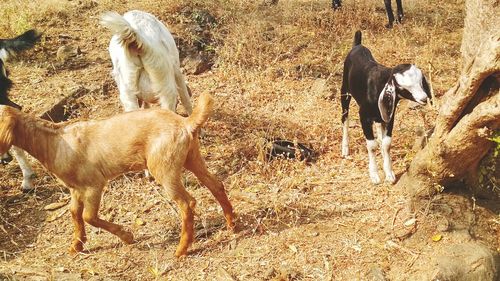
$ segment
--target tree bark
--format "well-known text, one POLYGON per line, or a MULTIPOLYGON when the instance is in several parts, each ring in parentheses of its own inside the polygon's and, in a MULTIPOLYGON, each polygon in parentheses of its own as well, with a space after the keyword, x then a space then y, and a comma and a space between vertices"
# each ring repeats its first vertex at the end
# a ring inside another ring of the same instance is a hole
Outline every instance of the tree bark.
POLYGON ((463 180, 467 181, 477 174, 479 162, 488 152, 494 143, 487 139, 500 129, 500 97, 499 93, 500 71, 500 23, 498 19, 499 9, 498 0, 466 0, 466 16, 461 50, 464 64, 461 75, 455 85, 442 98, 443 104, 440 109, 433 135, 424 149, 418 152, 414 158, 408 170, 401 178, 396 186, 404 188, 412 197, 431 195, 448 185, 463 180))

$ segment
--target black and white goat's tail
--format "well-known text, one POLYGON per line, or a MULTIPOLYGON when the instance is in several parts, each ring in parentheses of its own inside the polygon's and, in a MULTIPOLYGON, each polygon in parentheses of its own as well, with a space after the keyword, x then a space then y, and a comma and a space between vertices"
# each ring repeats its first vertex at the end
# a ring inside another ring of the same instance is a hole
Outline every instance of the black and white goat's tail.
POLYGON ((115 12, 109 11, 101 15, 100 24, 105 27, 111 30, 113 34, 117 35, 120 43, 126 48, 132 48, 138 51, 143 49, 144 43, 140 37, 127 20, 121 15, 115 12))
POLYGON ((356 45, 361 45, 362 38, 362 34, 360 30, 356 31, 355 34, 353 43, 353 47, 358 46, 356 45))
POLYGON ((33 29, 27 31, 20 35, 14 38, 8 39, 0 39, 0 59, 6 61, 10 56, 14 56, 18 53, 27 49, 32 48, 40 39, 41 35, 42 34, 33 29))

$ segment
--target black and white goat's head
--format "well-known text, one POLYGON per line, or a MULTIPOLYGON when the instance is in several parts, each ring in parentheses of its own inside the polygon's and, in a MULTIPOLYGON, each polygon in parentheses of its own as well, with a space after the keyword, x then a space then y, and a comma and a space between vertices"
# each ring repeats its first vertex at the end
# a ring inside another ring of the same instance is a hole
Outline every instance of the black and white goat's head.
MULTIPOLYGON (((8 98, 8 93, 12 85, 12 81, 8 78, 8 74, 3 61, 0 57, 0 105, 10 106, 20 110, 22 107, 15 103, 8 98)), ((0 164, 6 164, 12 161, 12 156, 8 153, 8 149, 3 151, 2 147, 7 143, 6 133, 4 137, 3 132, 4 127, 7 128, 7 123, 2 116, 0 119, 2 123, 0 125, 0 164)), ((10 145, 7 146, 10 148, 10 145)))
POLYGON ((12 82, 8 77, 8 73, 5 67, 2 59, 0 57, 0 105, 8 105, 20 110, 21 106, 15 103, 8 98, 8 93, 10 89, 12 86, 12 82))
POLYGON ((432 98, 429 86, 427 81, 421 70, 413 64, 401 64, 393 68, 391 75, 379 97, 378 104, 382 119, 387 123, 391 119, 398 99, 408 99, 422 105, 427 103, 432 98))

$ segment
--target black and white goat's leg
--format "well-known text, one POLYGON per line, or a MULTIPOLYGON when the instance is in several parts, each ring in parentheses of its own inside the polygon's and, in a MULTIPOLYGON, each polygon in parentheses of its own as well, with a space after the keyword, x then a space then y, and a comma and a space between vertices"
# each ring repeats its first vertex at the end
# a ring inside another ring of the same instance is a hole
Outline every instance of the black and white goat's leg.
POLYGON ((374 137, 372 125, 374 125, 372 121, 365 117, 360 113, 360 118, 362 127, 366 140, 368 155, 369 164, 368 165, 369 171, 369 175, 373 184, 378 184, 381 182, 379 177, 377 165, 376 160, 376 150, 378 146, 377 142, 374 137))
POLYGON ((342 156, 346 158, 349 154, 349 137, 348 133, 349 123, 349 106, 351 98, 350 94, 345 93, 341 95, 342 117, 341 116, 342 124, 342 156))
POLYGON ((396 0, 397 6, 397 22, 400 23, 402 22, 404 15, 402 4, 402 0, 396 0))
POLYGON ((335 10, 339 9, 340 7, 341 9, 341 0, 332 0, 332 8, 335 10))
POLYGON ((22 191, 26 193, 34 189, 33 180, 35 176, 31 166, 27 160, 25 152, 21 149, 17 147, 13 146, 12 146, 10 151, 19 164, 20 167, 22 171, 23 176, 22 187, 22 191))
POLYGON ((395 175, 392 168, 392 162, 390 154, 390 151, 392 139, 392 132, 394 119, 393 117, 389 123, 381 123, 382 132, 381 137, 382 135, 381 146, 381 151, 383 158, 383 167, 385 174, 385 181, 392 183, 394 183, 396 179, 395 175))
POLYGON ((391 0, 384 0, 385 7, 388 19, 388 24, 385 26, 388 28, 392 28, 394 20, 394 16, 392 8, 391 0))

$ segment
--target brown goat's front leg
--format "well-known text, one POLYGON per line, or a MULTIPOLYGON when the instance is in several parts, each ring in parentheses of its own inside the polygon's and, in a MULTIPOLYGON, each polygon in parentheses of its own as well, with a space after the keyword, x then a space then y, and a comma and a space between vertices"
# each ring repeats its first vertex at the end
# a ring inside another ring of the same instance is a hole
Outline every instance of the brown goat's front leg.
POLYGON ((101 198, 102 188, 89 188, 85 190, 83 198, 84 205, 83 214, 83 220, 88 223, 96 227, 101 228, 119 237, 124 243, 129 244, 134 243, 133 234, 125 230, 122 226, 103 220, 98 217, 98 212, 101 198))
POLYGON ((201 156, 197 144, 189 153, 185 164, 185 168, 193 172, 196 177, 200 180, 202 184, 206 186, 217 200, 221 206, 223 210, 227 225, 229 229, 234 230, 234 221, 235 217, 232 206, 228 198, 224 188, 223 183, 219 181, 216 177, 209 172, 206 166, 204 161, 201 156))
POLYGON ((82 215, 83 211, 83 203, 81 200, 80 193, 74 189, 70 189, 71 193, 70 211, 72 216, 72 220, 74 225, 74 232, 72 245, 69 250, 70 253, 74 254, 78 252, 83 252, 83 245, 86 241, 85 227, 82 215))

